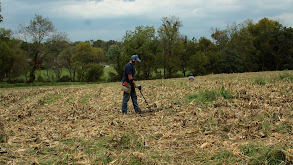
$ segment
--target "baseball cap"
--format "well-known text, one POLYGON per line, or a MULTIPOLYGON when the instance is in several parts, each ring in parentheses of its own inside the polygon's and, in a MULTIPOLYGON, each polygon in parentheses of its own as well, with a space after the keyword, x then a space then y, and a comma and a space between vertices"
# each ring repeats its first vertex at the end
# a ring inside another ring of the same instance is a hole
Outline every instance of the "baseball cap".
POLYGON ((141 61, 138 57, 138 55, 132 55, 131 58, 133 60, 137 60, 138 62, 142 62, 141 61))

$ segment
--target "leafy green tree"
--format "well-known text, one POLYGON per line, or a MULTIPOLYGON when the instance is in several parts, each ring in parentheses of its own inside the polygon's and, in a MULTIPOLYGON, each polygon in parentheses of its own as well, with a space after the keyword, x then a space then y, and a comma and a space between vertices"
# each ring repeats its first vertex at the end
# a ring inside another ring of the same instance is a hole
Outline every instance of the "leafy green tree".
POLYGON ((227 43, 228 43, 229 39, 228 35, 227 30, 220 30, 216 28, 217 29, 213 29, 212 28, 213 32, 211 36, 215 41, 215 45, 216 45, 218 51, 220 51, 224 48, 227 43))
POLYGON ((12 60, 12 51, 9 47, 7 43, 3 42, 0 42, 0 81, 4 81, 2 80, 4 79, 6 74, 8 74, 11 68, 12 60))
MULTIPOLYGON (((137 26, 134 31, 127 31, 126 34, 123 39, 124 43, 123 51, 128 57, 129 58, 125 58, 129 60, 131 55, 136 54, 138 54, 140 58, 143 62, 138 65, 137 68, 138 72, 136 77, 139 77, 143 79, 149 79, 151 76, 153 71, 156 70, 156 65, 154 65, 153 61, 155 61, 155 50, 156 48, 153 42, 156 38, 155 35, 156 31, 155 31, 154 27, 145 26, 137 26)), ((124 67, 125 63, 123 66, 124 67)))
POLYGON ((107 60, 109 64, 116 64, 117 58, 119 59, 120 53, 121 55, 121 50, 119 46, 117 45, 112 45, 109 47, 106 57, 107 55, 107 60))
POLYGON ((123 65, 121 60, 122 56, 121 48, 117 45, 113 44, 115 45, 110 45, 110 46, 107 53, 107 60, 109 64, 113 64, 113 66, 117 74, 112 72, 109 72, 109 81, 117 81, 121 80, 121 79, 123 75, 123 65))
POLYGON ((204 52, 197 52, 196 54, 190 57, 189 65, 188 65, 190 68, 191 72, 195 75, 203 75, 207 74, 208 70, 207 69, 208 63, 209 65, 209 60, 207 56, 204 52))
POLYGON ((27 58, 23 52, 20 47, 21 43, 21 41, 14 39, 12 39, 12 31, 4 28, 0 28, 0 80, 1 82, 4 78, 8 78, 10 82, 14 81, 16 79, 27 71, 27 58))
POLYGON ((199 40, 198 44, 199 48, 199 51, 204 53, 206 55, 210 52, 215 50, 215 46, 212 42, 212 41, 204 37, 201 37, 199 40))
POLYGON ((180 32, 179 30, 181 26, 182 28, 182 23, 179 19, 178 17, 172 16, 170 17, 163 17, 162 20, 162 24, 159 28, 158 31, 159 39, 160 39, 163 52, 163 59, 162 63, 164 70, 164 78, 166 78, 166 71, 168 72, 169 76, 170 77, 171 77, 173 73, 177 72, 179 68, 178 61, 180 61, 177 52, 181 50, 178 49, 178 45, 180 42, 180 32))
POLYGON ((197 56, 204 58, 202 60, 203 64, 199 64, 203 66, 204 67, 198 67, 202 69, 200 70, 196 70, 200 73, 194 73, 195 75, 199 74, 203 74, 212 73, 210 72, 217 73, 221 71, 218 71, 219 67, 219 57, 217 57, 221 54, 217 53, 216 45, 211 41, 211 40, 204 37, 201 37, 198 42, 198 49, 200 53, 197 53, 197 56))
POLYGON ((49 37, 45 43, 45 45, 48 50, 48 55, 44 58, 42 67, 43 66, 46 70, 47 68, 47 76, 49 81, 50 79, 50 77, 49 70, 53 70, 57 79, 57 80, 61 78, 62 72, 65 67, 64 65, 65 65, 63 60, 61 56, 61 52, 65 49, 70 46, 68 36, 67 38, 67 34, 59 32, 60 33, 55 33, 51 36, 49 37))
POLYGON ((87 70, 85 76, 86 81, 91 82, 96 82, 100 80, 102 75, 103 75, 104 72, 103 71, 104 68, 103 65, 97 64, 92 64, 87 70))
POLYGON ((272 52, 272 45, 269 44, 274 40, 273 35, 274 32, 282 27, 282 25, 275 21, 271 20, 267 18, 263 18, 256 24, 249 24, 248 28, 249 32, 253 35, 254 39, 254 45, 257 50, 257 54, 259 66, 260 70, 264 71, 265 70, 274 70, 276 66, 275 61, 276 61, 275 57, 272 52))
POLYGON ((97 64, 100 62, 99 59, 99 55, 101 52, 101 50, 93 47, 90 43, 84 42, 83 42, 78 45, 75 46, 75 52, 73 56, 73 60, 75 65, 78 66, 79 70, 78 71, 78 76, 79 81, 83 81, 87 80, 86 75, 85 76, 87 69, 88 69, 93 65, 97 64))
POLYGON ((120 47, 122 46, 120 42, 112 40, 106 41, 101 40, 97 40, 95 41, 91 40, 90 42, 92 43, 93 47, 100 48, 102 48, 104 52, 108 52, 109 47, 112 45, 118 45, 120 47))
POLYGON ((179 67, 181 70, 184 76, 186 76, 186 72, 188 67, 188 62, 190 59, 191 55, 194 55, 192 54, 187 54, 188 43, 189 43, 187 36, 182 36, 180 41, 179 41, 177 45, 178 45, 177 48, 178 48, 176 54, 178 54, 180 62, 179 60, 179 67))
POLYGON ((71 45, 67 47, 60 53, 59 59, 63 66, 69 70, 69 79, 74 82, 75 80, 78 67, 77 64, 76 66, 73 60, 74 54, 76 51, 75 52, 75 47, 71 45))
POLYGON ((275 57, 275 60, 276 70, 282 70, 287 69, 292 70, 293 68, 293 28, 289 27, 291 28, 281 27, 283 28, 277 29, 275 30, 273 34, 272 34, 274 39, 270 42, 271 47, 273 56, 275 57))
POLYGON ((20 27, 20 33, 22 33, 25 37, 25 39, 29 39, 32 43, 33 44, 29 44, 29 54, 31 59, 30 66, 31 64, 30 78, 30 82, 33 82, 35 79, 35 71, 41 67, 43 59, 48 53, 47 49, 46 48, 43 43, 44 40, 51 35, 55 30, 53 23, 47 18, 44 18, 40 15, 35 15, 35 16, 28 26, 22 25, 20 27))
POLYGON ((191 61, 191 56, 194 56, 199 50, 198 43, 196 39, 194 37, 190 40, 187 39, 187 37, 185 37, 184 44, 185 53, 185 57, 180 59, 183 61, 182 64, 181 68, 184 74, 185 77, 185 71, 187 67, 187 69, 193 67, 193 63, 191 61), (183 66, 184 64, 184 68, 183 66))
MULTIPOLYGON (((242 59, 242 60, 241 64, 243 65, 243 69, 238 71, 245 72, 243 71, 249 72, 258 71, 258 65, 257 61, 258 61, 257 57, 256 52, 257 51, 254 45, 254 37, 249 31, 247 27, 248 27, 248 25, 252 23, 251 20, 247 20, 243 23, 238 25, 238 30, 231 34, 231 38, 230 43, 228 46, 230 49, 234 49, 236 52, 236 53, 241 57, 237 60, 242 59)), ((241 68, 242 66, 238 67, 241 68)))
POLYGON ((13 61, 10 72, 9 73, 9 80, 12 82, 23 82, 25 81, 19 78, 19 77, 24 75, 28 72, 29 68, 27 61, 28 58, 26 53, 22 50, 20 46, 22 41, 17 40, 13 39, 10 41, 10 45, 12 52, 12 57, 13 61))

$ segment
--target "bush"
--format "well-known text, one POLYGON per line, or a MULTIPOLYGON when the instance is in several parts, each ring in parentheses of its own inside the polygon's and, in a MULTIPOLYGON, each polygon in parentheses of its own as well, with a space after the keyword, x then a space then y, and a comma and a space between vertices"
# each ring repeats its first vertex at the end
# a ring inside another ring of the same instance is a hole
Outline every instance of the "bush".
POLYGON ((40 75, 39 75, 36 80, 38 82, 46 82, 46 80, 40 75))
POLYGON ((23 83, 27 82, 23 79, 16 79, 12 80, 9 80, 8 83, 13 84, 19 83, 23 83))
POLYGON ((98 64, 94 64, 90 66, 87 70, 85 74, 85 80, 89 82, 95 82, 100 80, 104 72, 104 67, 102 65, 98 64))
POLYGON ((108 79, 109 83, 110 82, 120 81, 121 80, 119 76, 116 74, 112 72, 109 72, 108 75, 109 78, 108 79))
POLYGON ((58 79, 58 82, 71 82, 71 80, 69 76, 67 74, 66 76, 62 76, 62 77, 58 79))

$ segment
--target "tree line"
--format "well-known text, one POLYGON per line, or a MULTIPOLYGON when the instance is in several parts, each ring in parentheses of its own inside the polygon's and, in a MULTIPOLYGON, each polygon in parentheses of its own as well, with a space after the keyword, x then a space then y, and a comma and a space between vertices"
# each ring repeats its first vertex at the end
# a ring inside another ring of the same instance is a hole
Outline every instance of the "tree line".
MULTIPOLYGON (((50 81, 84 81, 88 82, 95 81, 100 81, 104 71, 104 64, 110 64, 116 71, 109 72, 108 81, 118 81, 122 79, 124 66, 129 60, 131 55, 138 54, 142 62, 137 65, 137 79, 143 79, 166 78, 178 77, 178 71, 187 76, 190 72, 194 75, 203 75, 207 74, 251 72, 293 69, 293 29, 290 27, 286 27, 277 21, 264 18, 255 23, 251 20, 247 20, 239 24, 234 23, 221 30, 217 28, 212 29, 211 38, 202 37, 198 40, 194 38, 190 39, 186 36, 180 33, 180 29, 183 25, 179 18, 175 16, 163 17, 161 26, 157 29, 152 26, 139 26, 132 30, 127 30, 121 42, 111 40, 109 41, 95 40, 74 42, 70 42, 66 34, 56 30, 53 24, 48 18, 44 18, 40 15, 36 15, 27 25, 20 25, 19 32, 19 38, 13 37, 13 32, 8 29, 0 28, 0 81, 19 82, 50 81), (36 70, 41 70, 47 74, 36 77, 36 70), (64 76, 65 71, 69 73, 64 76)), ((0 21, 2 21, 2 16, 0 16, 0 21)))

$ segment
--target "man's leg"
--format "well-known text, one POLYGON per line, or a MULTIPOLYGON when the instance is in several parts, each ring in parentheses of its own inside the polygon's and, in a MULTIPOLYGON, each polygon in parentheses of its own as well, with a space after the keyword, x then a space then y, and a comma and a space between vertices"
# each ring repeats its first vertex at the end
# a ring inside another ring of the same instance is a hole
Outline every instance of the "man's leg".
POLYGON ((125 91, 123 94, 122 109, 122 113, 127 113, 127 102, 129 101, 130 95, 131 94, 126 93, 125 91))
POLYGON ((140 111, 139 106, 137 102, 137 96, 134 88, 131 92, 131 97, 133 105, 134 108, 136 113, 139 113, 140 111))

